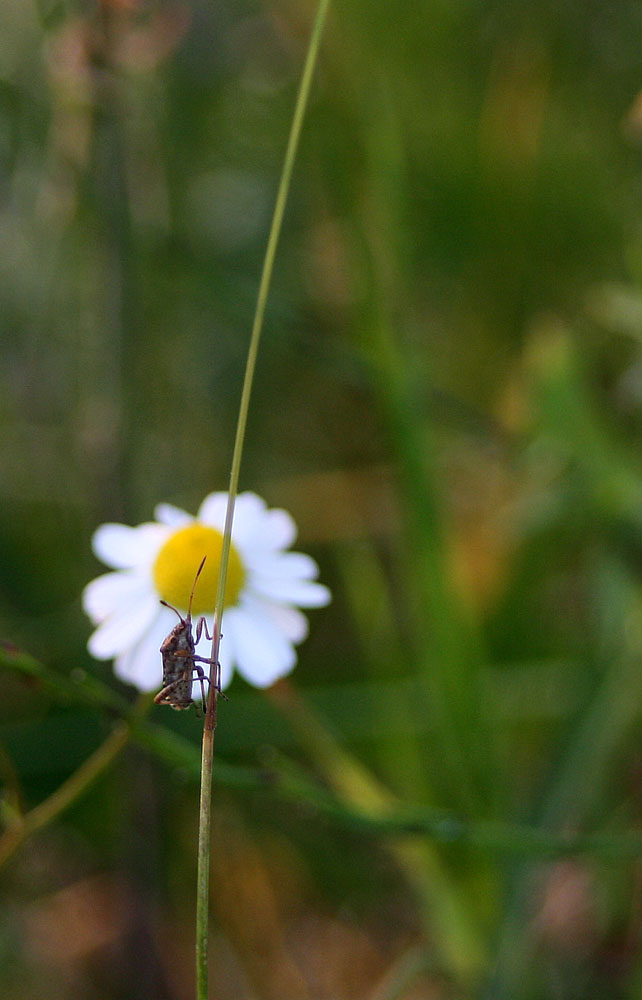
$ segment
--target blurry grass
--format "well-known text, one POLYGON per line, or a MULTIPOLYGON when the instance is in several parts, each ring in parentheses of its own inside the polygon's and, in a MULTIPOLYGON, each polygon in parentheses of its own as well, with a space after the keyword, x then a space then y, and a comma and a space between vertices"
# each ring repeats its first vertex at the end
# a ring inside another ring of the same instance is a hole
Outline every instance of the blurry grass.
MULTIPOLYGON (((261 834, 269 823, 291 850, 276 875, 305 897, 306 914, 348 906, 357 882, 366 901, 368 933, 388 910, 399 875, 387 847, 408 837, 416 848, 414 890, 402 889, 407 937, 370 962, 373 996, 413 996, 412 976, 425 969, 425 995, 521 998, 637 996, 642 979, 638 922, 641 510, 639 281, 639 7, 532 6, 509 3, 407 8, 401 17, 384 3, 341 9, 329 36, 275 278, 244 466, 247 484, 292 510, 336 594, 334 606, 315 618, 294 682, 329 742, 329 759, 310 743, 313 727, 290 731, 268 703, 235 683, 219 732, 219 786, 248 814, 241 853, 260 885, 261 834), (442 916, 455 897, 474 930, 475 947, 461 955, 461 927, 442 916), (582 878, 563 880, 551 859, 569 851, 582 878), (386 846, 387 882, 369 870, 379 845, 386 846), (584 924, 563 902, 585 906, 584 924), (308 864, 315 892, 299 873, 308 864), (557 898, 556 925, 546 900, 557 898), (356 836, 335 844, 338 829, 356 836)), ((287 3, 271 8, 193 5, 191 25, 153 3, 144 11, 103 3, 103 25, 88 10, 11 3, 0 14, 0 163, 3 455, 0 481, 1 633, 39 658, 7 652, 0 734, 6 748, 0 767, 8 811, 37 806, 130 711, 128 692, 84 656, 87 628, 74 597, 93 573, 87 540, 95 523, 129 514, 138 522, 160 498, 184 503, 226 481, 245 342, 268 213, 308 16, 287 3), (218 347, 212 373, 201 361, 212 338, 218 347), (95 46, 108 24, 112 48, 95 46)), ((132 737, 165 763, 148 795, 166 804, 154 833, 176 874, 155 873, 176 914, 169 939, 187 937, 180 915, 198 753, 194 719, 139 723, 132 737)), ((246 903, 229 926, 249 965, 253 911, 246 903)), ((69 865, 77 850, 74 815, 58 828, 69 865)), ((18 907, 29 894, 9 870, 8 897, 18 907)), ((40 836, 21 857, 35 865, 48 840, 40 836)), ((137 823, 126 816, 124 841, 137 823)))
MULTIPOLYGON (((552 814, 541 828, 471 820, 447 811, 396 801, 340 745, 289 684, 284 681, 271 690, 269 700, 288 720, 294 740, 271 739, 290 748, 302 743, 320 772, 337 794, 331 797, 298 763, 272 751, 260 769, 217 761, 214 766, 216 782, 229 788, 263 790, 265 794, 284 796, 326 813, 341 824, 388 835, 430 833, 438 842, 472 844, 483 850, 551 856, 586 852, 611 857, 637 857, 642 850, 641 835, 616 833, 579 836, 559 828, 552 814)), ((36 679, 60 701, 79 701, 118 711, 121 720, 114 727, 122 749, 123 732, 129 727, 129 738, 139 742, 172 768, 184 769, 194 783, 200 781, 200 756, 198 742, 145 718, 151 698, 143 698, 133 707, 118 699, 88 676, 60 677, 24 654, 0 653, 0 661, 7 669, 36 679)), ((631 699, 622 696, 631 692, 618 675, 610 696, 598 698, 600 710, 613 704, 614 725, 603 727, 603 745, 591 749, 597 760, 602 760, 613 748, 613 734, 630 723, 631 699)), ((39 774, 66 766, 63 746, 59 757, 49 761, 35 761, 29 769, 27 747, 21 748, 20 732, 4 725, 2 731, 24 774, 39 774)), ((255 694, 237 709, 237 716, 247 715, 254 701, 254 716, 265 733, 266 703, 255 694)), ((50 717, 42 732, 48 742, 54 733, 73 732, 68 723, 50 717)), ((578 786, 573 773, 556 781, 563 797, 567 785, 578 786)), ((96 768, 76 793, 84 792, 99 772, 96 768)), ((105 755, 99 770, 110 767, 114 757, 105 755)), ((583 799, 571 794, 567 801, 577 808, 583 799)), ((595 795, 595 782, 586 782, 586 794, 595 795)), ((73 797, 62 800, 58 810, 70 807, 73 797)), ((588 719, 590 734, 597 730, 588 719)), ((86 737, 97 738, 97 729, 86 737)), ((585 761, 586 750, 578 755, 585 761)))

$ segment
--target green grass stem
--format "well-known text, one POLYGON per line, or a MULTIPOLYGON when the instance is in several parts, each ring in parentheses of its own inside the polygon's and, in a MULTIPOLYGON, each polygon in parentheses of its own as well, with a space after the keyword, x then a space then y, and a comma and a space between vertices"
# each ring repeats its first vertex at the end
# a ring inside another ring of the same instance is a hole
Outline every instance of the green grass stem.
MULTIPOLYGON (((279 238, 301 131, 330 0, 320 0, 314 21, 290 130, 261 276, 244 377, 231 468, 228 498, 216 599, 211 659, 218 662, 221 635, 219 623, 222 617, 234 512, 251 394, 262 328, 279 238)), ((209 973, 208 949, 209 927, 209 883, 211 824, 212 770, 218 696, 216 670, 213 666, 210 672, 210 694, 203 732, 198 852, 196 924, 196 1000, 207 1000, 209 973)))

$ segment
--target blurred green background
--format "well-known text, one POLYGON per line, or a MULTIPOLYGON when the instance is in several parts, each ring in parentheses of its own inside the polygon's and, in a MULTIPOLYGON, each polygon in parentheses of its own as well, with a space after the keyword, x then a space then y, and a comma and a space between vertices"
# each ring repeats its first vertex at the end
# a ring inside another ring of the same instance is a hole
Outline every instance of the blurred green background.
MULTIPOLYGON (((335 595, 331 608, 311 613, 311 633, 290 683, 264 694, 236 679, 220 711, 214 854, 212 885, 212 995, 222 1000, 525 1000, 638 997, 642 988, 642 868, 626 837, 642 823, 642 59, 642 13, 637 3, 442 0, 410 4, 336 0, 326 32, 275 268, 247 435, 240 485, 291 511, 301 529, 297 547, 314 555, 335 595), (436 820, 432 836, 359 829, 351 815, 410 805, 436 820), (336 810, 279 791, 279 774, 328 790, 336 810), (600 846, 566 856, 554 849, 554 837, 600 834, 600 846), (527 831, 553 838, 540 850, 527 831)), ((273 202, 314 8, 311 3, 4 0, 0 10, 0 561, 2 856, 12 832, 103 744, 133 693, 88 657, 80 592, 102 570, 91 555, 90 536, 101 521, 142 522, 163 499, 195 511, 208 491, 226 488, 247 345, 273 202), (42 664, 29 680, 22 651, 42 664)), ((153 708, 154 740, 135 736, 87 790, 10 854, 0 871, 0 999, 191 998, 199 720, 153 708)))

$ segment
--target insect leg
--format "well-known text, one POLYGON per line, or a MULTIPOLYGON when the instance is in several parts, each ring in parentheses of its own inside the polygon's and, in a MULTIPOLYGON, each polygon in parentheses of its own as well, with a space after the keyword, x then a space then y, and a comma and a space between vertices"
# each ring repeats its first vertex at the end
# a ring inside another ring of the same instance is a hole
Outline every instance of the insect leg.
POLYGON ((175 689, 177 686, 184 678, 180 677, 164 686, 160 692, 154 697, 154 704, 162 704, 175 689))
POLYGON ((220 684, 220 662, 195 655, 192 658, 193 662, 193 670, 197 675, 202 687, 203 680, 207 680, 210 684, 210 679, 198 665, 196 661, 215 665, 215 687, 217 692, 225 701, 229 700, 225 694, 221 689, 220 684))
POLYGON ((221 691, 219 682, 220 668, 220 661, 215 661, 211 658, 201 657, 195 654, 192 658, 194 661, 194 670, 198 671, 200 669, 196 665, 196 661, 216 666, 216 687, 219 692, 221 691))
MULTIPOLYGON (((203 711, 205 714, 206 710, 206 697, 204 683, 206 681, 210 683, 209 677, 205 673, 202 667, 195 663, 194 662, 192 670, 196 674, 201 687, 203 711)), ((196 657, 193 658, 195 661, 196 657)))
POLYGON ((212 641, 213 637, 208 630, 207 622, 204 616, 201 616, 198 621, 196 627, 196 644, 198 644, 200 637, 204 630, 206 638, 210 641, 212 641))

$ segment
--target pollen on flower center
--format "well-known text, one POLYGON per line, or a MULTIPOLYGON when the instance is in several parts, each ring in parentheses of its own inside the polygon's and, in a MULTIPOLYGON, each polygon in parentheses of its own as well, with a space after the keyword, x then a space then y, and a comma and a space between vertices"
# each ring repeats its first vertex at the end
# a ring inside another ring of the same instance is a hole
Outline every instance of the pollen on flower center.
MULTIPOLYGON (((178 530, 170 536, 161 549, 156 559, 153 570, 154 581, 160 597, 169 604, 183 611, 187 610, 190 594, 198 567, 203 557, 207 557, 203 570, 197 582, 192 605, 193 616, 212 614, 214 609, 223 539, 222 533, 214 528, 195 522, 178 530)), ((225 598, 225 607, 237 603, 245 581, 245 571, 240 557, 235 547, 231 544, 229 556, 225 598)))

